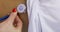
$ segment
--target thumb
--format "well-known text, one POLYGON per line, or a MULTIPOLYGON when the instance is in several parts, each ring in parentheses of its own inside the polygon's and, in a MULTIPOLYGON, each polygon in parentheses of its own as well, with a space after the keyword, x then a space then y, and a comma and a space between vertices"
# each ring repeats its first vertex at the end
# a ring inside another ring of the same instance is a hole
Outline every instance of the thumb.
POLYGON ((17 15, 17 12, 15 8, 14 8, 12 13, 10 15, 5 21, 7 23, 8 22, 9 23, 13 23, 14 20, 17 15))

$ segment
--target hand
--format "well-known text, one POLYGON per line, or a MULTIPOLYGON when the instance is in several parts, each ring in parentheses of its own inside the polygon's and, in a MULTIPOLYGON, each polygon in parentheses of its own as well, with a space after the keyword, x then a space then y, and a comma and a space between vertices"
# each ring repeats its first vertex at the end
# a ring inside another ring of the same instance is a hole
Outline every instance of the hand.
POLYGON ((4 21, 1 23, 0 24, 0 32, 22 32, 22 22, 18 16, 17 17, 17 12, 12 12, 9 17, 9 18, 4 21), (17 23, 14 23, 15 22, 17 23))

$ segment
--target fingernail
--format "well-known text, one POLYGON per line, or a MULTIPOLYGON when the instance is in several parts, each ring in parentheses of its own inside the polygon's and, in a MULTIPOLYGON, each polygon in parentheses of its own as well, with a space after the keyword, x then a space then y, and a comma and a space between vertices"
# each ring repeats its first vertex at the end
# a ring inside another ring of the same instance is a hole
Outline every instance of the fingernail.
POLYGON ((16 12, 16 8, 15 7, 12 11, 12 12, 16 12))

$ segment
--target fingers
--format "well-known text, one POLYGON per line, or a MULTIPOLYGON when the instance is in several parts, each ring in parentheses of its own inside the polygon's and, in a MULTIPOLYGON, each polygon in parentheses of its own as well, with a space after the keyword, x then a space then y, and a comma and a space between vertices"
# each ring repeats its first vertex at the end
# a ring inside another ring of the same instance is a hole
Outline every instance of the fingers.
POLYGON ((15 8, 14 8, 12 12, 9 17, 5 20, 6 24, 8 22, 9 23, 13 23, 14 20, 17 15, 17 12, 15 8))
POLYGON ((22 29, 22 24, 23 24, 21 20, 17 15, 17 12, 15 8, 14 7, 12 14, 11 12, 10 16, 3 22, 9 24, 13 24, 14 20, 17 21, 17 27, 18 29, 22 29))
POLYGON ((18 23, 17 22, 17 27, 18 29, 22 29, 22 24, 23 24, 21 20, 18 16, 16 16, 16 20, 18 23))

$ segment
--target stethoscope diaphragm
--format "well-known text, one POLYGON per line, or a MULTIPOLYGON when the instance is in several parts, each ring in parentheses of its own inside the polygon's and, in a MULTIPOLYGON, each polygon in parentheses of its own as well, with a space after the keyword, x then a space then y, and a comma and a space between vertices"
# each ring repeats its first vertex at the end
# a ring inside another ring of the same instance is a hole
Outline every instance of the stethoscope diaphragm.
POLYGON ((19 4, 17 7, 17 11, 20 13, 24 13, 26 8, 27 7, 23 4, 19 4))

